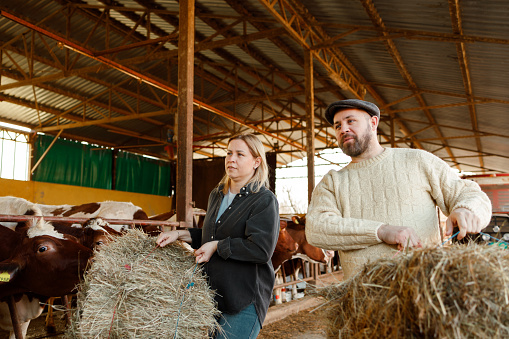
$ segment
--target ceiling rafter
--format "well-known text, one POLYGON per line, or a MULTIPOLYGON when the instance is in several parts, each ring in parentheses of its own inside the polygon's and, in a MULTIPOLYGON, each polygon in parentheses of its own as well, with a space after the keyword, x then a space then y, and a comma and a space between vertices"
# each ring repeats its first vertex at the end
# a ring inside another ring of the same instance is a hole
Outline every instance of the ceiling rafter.
MULTIPOLYGON (((284 43, 280 37, 273 37, 269 39, 299 66, 304 70, 304 60, 300 55, 300 53, 296 53, 285 43, 284 43)), ((250 20, 252 17, 250 12, 236 0, 226 0, 227 3, 235 10, 243 16, 248 18, 249 23, 259 30, 266 30, 265 23, 254 20, 250 20)), ((323 88, 328 88, 330 92, 336 93, 338 96, 342 96, 337 86, 335 87, 330 86, 329 80, 324 79, 324 77, 314 71, 313 74, 314 79, 320 83, 323 88)), ((327 130, 319 131, 324 133, 324 138, 318 133, 315 134, 315 139, 319 140, 326 143, 328 137, 333 137, 327 130)), ((315 106, 320 106, 325 107, 328 105, 319 99, 320 98, 315 97, 315 106)), ((320 115, 316 115, 315 121, 325 121, 324 117, 320 115)), ((294 126, 297 128, 302 127, 300 126, 294 126)), ((301 90, 304 90, 303 86, 301 90)), ((317 93, 316 89, 314 93, 317 93)))
MULTIPOLYGON (((449 147, 447 147, 447 143, 438 127, 436 127, 436 122, 433 116, 429 110, 425 108, 427 105, 423 97, 418 91, 418 87, 413 79, 404 62, 403 59, 393 41, 389 39, 383 41, 389 53, 392 57, 394 62, 398 68, 402 77, 407 83, 409 89, 417 95, 415 96, 419 103, 419 105, 423 107, 423 111, 431 123, 434 127, 435 133, 439 136, 446 147, 446 150, 450 157, 455 157, 449 147)), ((385 25, 383 21, 371 0, 361 0, 362 3, 368 15, 374 26, 384 29, 385 25)), ((423 148, 418 141, 413 140, 419 148, 423 148)), ((383 35, 387 35, 389 33, 384 32, 383 35)), ((411 134, 408 132, 404 134, 411 134)))
MULTIPOLYGON (((455 43, 459 42, 466 43, 474 43, 478 42, 507 45, 509 44, 509 39, 491 38, 487 37, 450 33, 425 31, 388 27, 383 27, 383 28, 371 26, 346 24, 334 23, 328 23, 316 22, 314 25, 325 28, 341 28, 359 31, 373 31, 381 34, 385 33, 396 34, 402 34, 404 38, 408 39, 436 41, 451 42, 455 43)), ((332 43, 329 47, 335 47, 332 43)))
MULTIPOLYGON (((244 62, 236 58, 228 52, 214 48, 214 52, 237 67, 240 67, 247 74, 254 78, 258 78, 258 72, 250 70, 249 68, 244 66, 244 62)), ((249 47, 245 41, 240 46, 244 51, 255 59, 261 64, 266 66, 269 69, 274 70, 274 62, 268 59, 252 47, 249 47)), ((224 26, 215 20, 204 18, 201 19, 217 31, 220 31, 224 26)), ((284 80, 291 84, 295 84, 295 80, 288 76, 284 76, 284 73, 276 69, 278 75, 284 80)), ((160 17, 162 18, 172 25, 177 25, 178 21, 174 18, 165 15, 160 17)), ((150 8, 154 8, 155 4, 145 1, 138 0, 139 3, 145 6, 150 6, 150 8)), ((206 40, 207 38, 202 36, 199 34, 195 34, 196 41, 206 40)), ((264 85, 273 87, 275 82, 269 82, 264 79, 264 85)), ((196 12, 200 13, 204 11, 203 7, 196 6, 196 12)), ((237 38, 238 37, 228 33, 227 39, 237 38)), ((300 104, 301 108, 304 109, 304 104, 300 104)), ((271 107, 268 105, 269 113, 271 107)))
MULTIPOLYGON (((229 120, 250 128, 255 130, 263 134, 268 134, 264 129, 257 126, 250 125, 248 122, 243 122, 239 119, 230 115, 226 114, 211 106, 204 103, 198 104, 199 107, 205 107, 209 110, 224 117, 228 118, 230 116, 229 120)), ((286 143, 290 143, 294 147, 298 149, 304 147, 298 143, 288 142, 288 138, 277 135, 268 135, 286 143)), ((169 23, 174 25, 174 27, 178 27, 178 21, 174 18, 165 15, 161 17, 169 23)), ((164 34, 161 30, 154 25, 150 23, 151 30, 160 34, 164 34)), ((123 14, 129 19, 135 21, 138 19, 136 15, 132 14, 127 15, 123 14)), ((232 56, 227 56, 228 53, 222 51, 222 57, 226 59, 228 58, 232 59, 232 56)), ((199 34, 195 34, 195 39, 199 40, 205 39, 199 37, 199 34)), ((154 5, 142 1, 138 1, 148 6, 154 5)), ((235 60, 234 63, 239 64, 242 62, 239 60, 235 60)), ((215 51, 217 52, 217 48, 215 51)))
MULTIPOLYGON (((509 144, 509 134, 501 127, 508 118, 502 113, 509 104, 501 77, 508 71, 504 64, 496 64, 507 52, 509 41, 504 32, 509 28, 497 14, 501 12, 502 5, 446 0, 438 6, 426 3, 400 3, 403 13, 421 13, 415 21, 411 15, 403 17, 391 11, 387 2, 365 0, 333 4, 339 11, 332 15, 321 3, 299 0, 224 0, 214 3, 196 0, 195 93, 199 105, 195 105, 194 144, 203 148, 193 153, 198 157, 222 154, 215 147, 230 135, 256 127, 302 146, 306 129, 304 55, 312 50, 325 64, 314 58, 313 74, 316 118, 314 124, 316 151, 336 144, 331 128, 323 118, 323 111, 330 101, 356 96, 344 85, 348 78, 340 71, 347 71, 361 86, 361 94, 378 105, 382 112, 378 138, 384 145, 424 148, 442 157, 458 168, 489 173, 504 171, 509 165, 509 157, 500 157, 501 149, 509 144), (429 50, 438 47, 440 52, 426 57, 429 50), (277 12, 283 19, 275 17, 271 11, 277 12), (226 114, 217 115, 214 109, 226 114)), ((174 115, 167 114, 138 120, 123 120, 125 116, 175 109, 177 99, 172 91, 177 89, 179 10, 179 3, 160 0, 119 1, 57 0, 29 0, 26 6, 0 0, 0 10, 13 13, 86 49, 88 54, 75 53, 60 42, 1 17, 0 50, 2 65, 0 72, 0 92, 7 95, 1 120, 24 123, 30 126, 51 127, 55 124, 68 124, 68 137, 99 139, 120 148, 167 158, 170 154, 163 150, 169 132, 177 127, 174 115), (129 77, 98 61, 102 56, 122 69, 132 70, 170 88, 155 87, 137 75, 129 77), (121 118, 119 122, 104 119, 121 118), (84 127, 95 123, 96 128, 84 127)), ((254 129, 267 146, 278 152, 277 164, 284 164, 306 155, 302 150, 254 129)))
MULTIPOLYGON (((157 87, 174 95, 178 94, 177 93, 176 89, 163 83, 134 70, 101 56, 97 57, 93 57, 93 53, 79 45, 37 26, 34 25, 9 13, 2 11, 2 15, 20 24, 31 28, 50 37, 55 40, 64 44, 68 48, 105 64, 110 67, 142 80, 153 86, 157 87)), ((204 102, 200 102, 195 99, 194 103, 200 107, 227 118, 232 121, 261 133, 266 134, 285 143, 288 143, 297 148, 303 148, 303 146, 288 139, 288 138, 272 134, 257 126, 250 125, 240 119, 233 116, 233 115, 217 109, 204 102)))
MULTIPOLYGON (((473 98, 473 91, 467 54, 466 47, 464 42, 457 42, 456 45, 459 66, 461 70, 465 91, 467 97, 471 123, 474 134, 479 135, 476 108, 473 98)), ((460 9, 460 3, 456 0, 449 0, 449 10, 451 18, 453 32, 461 36, 463 33, 462 23, 460 9)), ((482 147, 481 138, 476 138, 476 142, 477 150, 480 154, 482 153, 482 147)), ((484 160, 482 155, 479 155, 479 159, 480 167, 484 168, 484 160)))
MULTIPOLYGON (((37 85, 37 87, 47 90, 53 93, 59 94, 77 100, 81 102, 70 109, 62 113, 59 117, 65 117, 66 114, 84 105, 89 104, 124 115, 129 115, 130 113, 119 108, 94 99, 100 96, 105 92, 120 89, 122 84, 130 80, 131 79, 128 79, 116 84, 103 83, 106 89, 102 92, 98 93, 91 97, 87 97, 74 92, 66 91, 54 86, 50 85, 45 82, 39 82, 32 84, 32 86, 37 85)), ((58 65, 53 64, 48 60, 44 59, 43 57, 34 55, 32 58, 39 62, 56 68, 58 65)), ((18 81, 23 81, 23 78, 12 72, 3 71, 2 75, 18 81)), ((24 55, 24 52, 17 49, 15 47, 9 46, 12 51, 20 55, 24 55)), ((161 125, 161 122, 151 119, 146 119, 142 119, 153 124, 161 125)), ((140 96, 133 93, 129 93, 133 97, 141 98, 140 96)), ((66 71, 62 69, 63 74, 66 71)), ((46 121, 47 124, 50 121, 46 121)))
MULTIPOLYGON (((415 95, 413 92, 411 95, 413 98, 417 93, 424 94, 426 93, 430 94, 434 94, 443 96, 447 96, 467 99, 467 96, 463 93, 459 93, 440 91, 436 90, 426 89, 421 87, 417 89, 415 95)), ((509 100, 505 100, 493 98, 486 97, 474 96, 473 98, 476 102, 476 104, 483 103, 492 103, 509 104, 509 100)), ((396 89, 404 91, 409 91, 409 88, 404 86, 388 84, 376 83, 371 83, 372 86, 377 87, 382 87, 396 89)))
MULTIPOLYGON (((259 0, 277 21, 284 26, 292 38, 293 38, 306 49, 310 50, 312 45, 317 45, 324 40, 329 39, 329 37, 324 37, 311 28, 313 24, 316 20, 309 15, 304 19, 298 10, 302 11, 302 6, 297 10, 293 7, 298 5, 296 1, 286 0, 278 0, 274 1, 264 0, 259 0)), ((333 53, 327 48, 312 50, 313 59, 318 61, 328 72, 330 77, 339 84, 340 87, 349 91, 356 97, 360 99, 364 97, 365 91, 363 83, 354 75, 349 67, 338 57, 337 53, 333 53)))

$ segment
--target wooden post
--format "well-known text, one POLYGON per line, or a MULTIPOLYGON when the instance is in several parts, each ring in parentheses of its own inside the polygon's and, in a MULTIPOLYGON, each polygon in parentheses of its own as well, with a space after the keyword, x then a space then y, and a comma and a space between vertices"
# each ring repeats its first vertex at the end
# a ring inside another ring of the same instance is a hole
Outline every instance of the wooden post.
POLYGON ((314 128, 314 95, 313 72, 313 62, 312 53, 309 49, 304 51, 305 59, 305 84, 306 100, 305 104, 306 112, 306 146, 307 158, 308 180, 308 204, 311 200, 312 193, 315 185, 314 162, 315 147, 314 144, 315 135, 314 128))
POLYGON ((194 72, 194 30, 195 26, 194 21, 195 5, 194 0, 183 0, 179 2, 179 32, 178 55, 178 123, 177 142, 178 146, 177 155, 177 173, 176 200, 177 220, 186 224, 182 226, 192 227, 193 210, 191 205, 192 201, 192 164, 193 118, 194 72))

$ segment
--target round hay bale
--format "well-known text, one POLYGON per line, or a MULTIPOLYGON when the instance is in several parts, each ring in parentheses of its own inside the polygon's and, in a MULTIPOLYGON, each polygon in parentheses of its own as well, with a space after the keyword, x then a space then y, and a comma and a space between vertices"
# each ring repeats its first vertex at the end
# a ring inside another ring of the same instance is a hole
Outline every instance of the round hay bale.
POLYGON ((317 294, 327 298, 330 318, 330 335, 337 338, 475 338, 509 338, 509 251, 496 245, 490 246, 473 244, 457 245, 445 248, 416 250, 388 259, 383 259, 366 265, 360 273, 345 282, 315 290, 317 294))
POLYGON ((104 246, 95 255, 95 260, 79 287, 77 306, 73 323, 66 334, 73 338, 208 338, 208 331, 214 331, 218 326, 215 317, 219 314, 214 299, 214 293, 210 290, 200 267, 196 265, 192 252, 177 242, 163 248, 157 247, 154 239, 137 230, 130 230, 127 234, 104 246))

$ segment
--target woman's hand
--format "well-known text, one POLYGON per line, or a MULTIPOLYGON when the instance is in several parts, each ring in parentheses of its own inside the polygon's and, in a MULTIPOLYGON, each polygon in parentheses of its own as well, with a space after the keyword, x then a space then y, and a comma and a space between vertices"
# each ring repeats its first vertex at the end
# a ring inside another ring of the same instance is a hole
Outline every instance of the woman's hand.
POLYGON ((158 239, 157 237, 156 243, 161 247, 163 247, 178 240, 180 235, 180 232, 184 232, 182 231, 167 231, 159 234, 158 239))
POLYGON ((198 249, 196 250, 194 254, 196 258, 196 262, 199 263, 208 262, 213 254, 217 251, 217 247, 218 241, 212 241, 204 244, 198 249))

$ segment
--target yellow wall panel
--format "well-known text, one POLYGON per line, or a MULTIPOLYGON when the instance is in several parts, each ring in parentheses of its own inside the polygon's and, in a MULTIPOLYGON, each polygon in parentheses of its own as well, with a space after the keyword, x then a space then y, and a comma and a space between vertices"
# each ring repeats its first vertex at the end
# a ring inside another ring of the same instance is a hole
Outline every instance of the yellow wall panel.
POLYGON ((162 196, 146 194, 92 188, 59 184, 31 181, 24 181, 5 179, 0 178, 1 196, 13 196, 20 197, 32 202, 50 205, 58 205, 67 204, 76 205, 93 202, 112 201, 118 201, 131 202, 135 205, 141 207, 149 216, 170 211, 171 209, 171 198, 162 196))

